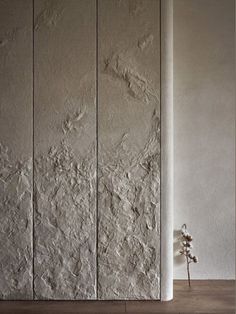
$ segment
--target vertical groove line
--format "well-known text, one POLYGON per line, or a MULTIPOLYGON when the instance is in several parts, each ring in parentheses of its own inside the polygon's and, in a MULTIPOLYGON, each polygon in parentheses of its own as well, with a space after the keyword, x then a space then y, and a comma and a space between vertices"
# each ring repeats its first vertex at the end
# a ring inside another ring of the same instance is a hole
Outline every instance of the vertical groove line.
POLYGON ((96 299, 98 299, 98 0, 96 0, 96 36, 96 61, 95 59, 96 65, 95 64, 96 71, 95 77, 96 83, 96 299))
POLYGON ((34 180, 35 176, 34 169, 34 123, 34 97, 35 99, 34 90, 35 84, 34 80, 35 76, 34 67, 34 0, 32 0, 32 147, 32 196, 32 255, 32 277, 33 275, 32 282, 32 289, 33 299, 35 299, 34 279, 35 278, 34 259, 34 254, 35 250, 34 243, 34 180))
POLYGON ((162 183, 161 185, 162 179, 161 171, 162 165, 162 143, 161 139, 162 129, 162 125, 161 121, 162 115, 162 95, 161 91, 162 85, 162 74, 161 76, 162 66, 161 62, 162 58, 162 20, 161 15, 162 3, 161 5, 162 0, 160 0, 159 5, 159 27, 160 47, 160 55, 159 59, 160 73, 160 95, 159 100, 160 98, 160 105, 159 103, 160 109, 160 185, 159 189, 160 197, 160 206, 159 210, 160 218, 160 237, 159 241, 160 245, 160 261, 159 276, 160 284, 159 288, 160 294, 159 296, 161 301, 162 297, 161 293, 162 289, 162 282, 161 278, 162 264, 162 260, 161 256, 162 250, 161 246, 162 240, 161 242, 162 228, 161 210, 162 198, 162 183))

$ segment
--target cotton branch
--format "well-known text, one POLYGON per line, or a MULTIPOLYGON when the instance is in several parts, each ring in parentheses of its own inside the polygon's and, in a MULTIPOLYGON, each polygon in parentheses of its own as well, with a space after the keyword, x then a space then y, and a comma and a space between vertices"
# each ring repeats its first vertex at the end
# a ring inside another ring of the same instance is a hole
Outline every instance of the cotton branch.
POLYGON ((198 263, 198 257, 193 255, 192 256, 191 250, 193 247, 192 243, 193 239, 193 237, 187 232, 187 228, 186 224, 184 224, 181 229, 181 239, 182 249, 180 250, 180 254, 185 256, 186 260, 187 267, 188 281, 189 287, 191 286, 190 269, 190 265, 193 261, 193 263, 198 263))

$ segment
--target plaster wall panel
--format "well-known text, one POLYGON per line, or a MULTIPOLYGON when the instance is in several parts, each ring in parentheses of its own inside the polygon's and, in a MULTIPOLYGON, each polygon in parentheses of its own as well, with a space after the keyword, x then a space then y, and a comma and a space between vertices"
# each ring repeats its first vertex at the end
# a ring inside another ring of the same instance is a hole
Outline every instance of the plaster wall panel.
POLYGON ((0 299, 32 299, 32 1, 27 0, 0 1, 0 84, 1 88, 0 99, 0 299))
POLYGON ((95 99, 95 34, 96 12, 95 1, 69 0, 46 1, 36 0, 34 11, 34 43, 35 61, 34 136, 35 173, 34 266, 35 275, 34 284, 35 299, 95 299, 96 257, 96 234, 95 203, 96 191, 95 124, 96 120, 95 99))
POLYGON ((103 0, 98 2, 98 179, 98 299, 159 299, 160 281, 160 104, 159 100, 160 80, 160 1, 144 0, 125 1, 103 0))

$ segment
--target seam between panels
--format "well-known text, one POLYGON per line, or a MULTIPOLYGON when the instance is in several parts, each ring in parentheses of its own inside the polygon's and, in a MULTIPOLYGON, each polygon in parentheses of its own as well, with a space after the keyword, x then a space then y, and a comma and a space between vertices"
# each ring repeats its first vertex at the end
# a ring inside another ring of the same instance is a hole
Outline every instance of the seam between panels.
POLYGON ((160 219, 159 217, 160 231, 160 237, 159 241, 160 249, 159 248, 160 253, 159 276, 159 283, 160 281, 159 288, 159 297, 161 302, 162 296, 162 281, 161 279, 162 261, 162 218, 161 212, 162 210, 162 170, 161 172, 162 166, 162 139, 161 141, 162 135, 162 125, 161 121, 162 113, 162 94, 161 90, 162 86, 162 73, 161 75, 162 69, 162 61, 161 63, 162 57, 162 23, 161 14, 162 4, 162 0, 160 0, 159 3, 159 27, 160 47, 160 53, 159 62, 160 70, 159 68, 160 73, 159 78, 160 76, 160 81, 159 85, 160 91, 159 101, 160 113, 160 160, 160 170, 159 168, 160 174, 160 183, 159 190, 160 198, 159 203, 160 201, 159 211, 160 219))
POLYGON ((96 254, 96 282, 96 293, 95 298, 98 299, 98 0, 95 0, 96 12, 95 38, 96 45, 95 50, 96 48, 95 66, 95 78, 96 84, 95 82, 96 88, 96 132, 96 182, 96 210, 95 208, 96 214, 96 254))
POLYGON ((34 47, 35 42, 34 41, 34 0, 32 0, 32 129, 32 158, 32 255, 32 289, 33 301, 35 298, 35 293, 34 280, 35 276, 34 261, 34 254, 35 250, 34 243, 34 215, 35 193, 34 186, 35 182, 34 159, 35 161, 34 154, 34 150, 35 146, 34 139, 34 102, 35 98, 34 91, 35 83, 34 79, 35 79, 34 63, 34 58, 35 54, 34 47))

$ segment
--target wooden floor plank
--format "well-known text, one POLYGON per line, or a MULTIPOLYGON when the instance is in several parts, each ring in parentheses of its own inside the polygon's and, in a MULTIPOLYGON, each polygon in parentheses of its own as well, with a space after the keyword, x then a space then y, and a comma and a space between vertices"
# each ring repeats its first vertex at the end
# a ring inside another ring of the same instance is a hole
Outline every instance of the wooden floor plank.
POLYGON ((235 314, 235 281, 216 280, 206 281, 192 281, 192 287, 189 289, 186 281, 174 281, 174 300, 170 302, 148 301, 63 301, 0 301, 0 314, 76 314, 74 313, 82 314, 89 313, 98 314, 104 314, 108 313, 113 314, 119 314, 124 313, 133 314, 164 313, 171 314, 235 314))
POLYGON ((81 314, 88 313, 108 313, 112 314, 119 313, 125 313, 125 301, 2 301, 0 304, 0 313, 3 314, 22 314, 20 313, 29 314, 73 314, 77 313, 81 314))
POLYGON ((147 303, 140 301, 131 301, 126 303, 127 313, 131 314, 136 313, 169 313, 167 314, 174 313, 186 314, 190 313, 213 314, 231 314, 235 313, 235 288, 234 281, 215 280, 213 281, 198 281, 196 280, 192 282, 192 286, 190 289, 186 281, 175 281, 174 286, 174 300, 170 302, 163 302, 157 303, 152 301, 147 303))

